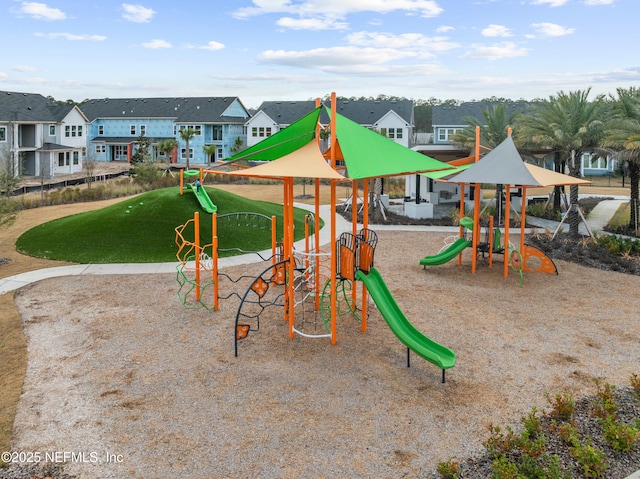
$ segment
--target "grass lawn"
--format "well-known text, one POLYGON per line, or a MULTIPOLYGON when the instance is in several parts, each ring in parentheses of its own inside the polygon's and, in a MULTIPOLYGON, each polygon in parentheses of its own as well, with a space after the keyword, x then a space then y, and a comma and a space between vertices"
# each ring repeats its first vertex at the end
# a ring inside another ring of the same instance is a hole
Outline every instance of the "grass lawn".
MULTIPOLYGON (((16 246, 21 253, 36 257, 80 263, 127 263, 172 262, 176 260, 175 228, 193 218, 195 210, 200 212, 201 245, 211 243, 212 216, 202 211, 194 194, 189 191, 180 196, 178 187, 171 187, 146 193, 102 209, 70 216, 42 224, 27 231, 18 238, 16 246)), ((206 187, 206 191, 218 208, 218 215, 236 212, 251 212, 277 217, 278 239, 282 239, 282 206, 277 204, 251 200, 220 190, 206 187)), ((271 231, 264 229, 226 226, 226 222, 220 222, 218 229, 219 249, 238 248, 249 251, 256 251, 271 248, 271 231)), ((304 221, 305 211, 296 209, 295 214, 296 241, 304 235, 304 221)))

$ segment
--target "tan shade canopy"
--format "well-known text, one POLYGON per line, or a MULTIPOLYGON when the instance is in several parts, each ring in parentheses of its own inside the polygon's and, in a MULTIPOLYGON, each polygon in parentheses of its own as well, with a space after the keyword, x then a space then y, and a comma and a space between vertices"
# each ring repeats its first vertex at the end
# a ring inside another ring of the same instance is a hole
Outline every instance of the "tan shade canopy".
POLYGON ((525 163, 524 165, 538 183, 542 186, 557 186, 577 184, 577 185, 590 184, 591 181, 581 179, 536 166, 536 165, 525 163))
POLYGON ((314 139, 302 147, 288 154, 277 159, 264 164, 243 170, 231 172, 229 174, 240 176, 272 178, 311 178, 345 180, 345 178, 333 169, 327 162, 320 151, 317 141, 314 139))

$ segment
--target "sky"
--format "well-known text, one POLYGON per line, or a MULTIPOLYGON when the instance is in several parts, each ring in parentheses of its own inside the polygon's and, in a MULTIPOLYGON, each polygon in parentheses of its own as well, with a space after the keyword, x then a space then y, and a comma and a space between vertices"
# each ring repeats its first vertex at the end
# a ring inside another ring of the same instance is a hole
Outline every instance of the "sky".
POLYGON ((256 108, 264 101, 316 99, 334 92, 340 97, 375 97, 383 95, 426 100, 430 98, 470 101, 491 97, 531 100, 570 91, 591 89, 592 94, 615 94, 617 88, 640 87, 640 27, 640 0, 191 0, 180 2, 164 0, 99 1, 55 0, 32 1, 0 0, 0 40, 4 54, 0 56, 0 91, 38 93, 60 100, 68 99, 197 96, 237 96, 247 108, 256 108))

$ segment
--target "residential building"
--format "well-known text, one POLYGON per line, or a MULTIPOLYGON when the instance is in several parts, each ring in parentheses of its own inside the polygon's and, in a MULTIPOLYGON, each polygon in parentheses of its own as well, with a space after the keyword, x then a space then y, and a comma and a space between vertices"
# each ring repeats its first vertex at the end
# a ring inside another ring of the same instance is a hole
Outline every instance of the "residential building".
MULTIPOLYGON (((409 100, 338 100, 336 104, 336 111, 342 115, 357 123, 370 129, 375 130, 404 146, 409 146, 413 133, 414 120, 413 113, 413 102, 409 100)), ((264 101, 252 117, 246 122, 247 138, 247 146, 251 146, 282 129, 313 110, 316 106, 316 101, 264 101)), ((323 112, 320 121, 324 126, 329 123, 329 117, 323 112)), ((329 102, 324 103, 330 107, 329 102)))
POLYGON ((190 164, 205 165, 231 156, 236 149, 246 144, 246 135, 244 125, 250 115, 248 111, 237 97, 173 97, 169 98, 148 98, 94 99, 88 100, 80 106, 90 122, 88 136, 89 155, 98 161, 128 161, 135 150, 135 142, 142 133, 150 140, 153 157, 158 160, 185 163, 188 155, 190 164), (159 151, 157 143, 169 139, 175 139, 178 143, 177 151, 169 158, 164 158, 164 153, 159 151), (195 134, 189 141, 189 152, 186 151, 186 143, 180 135, 180 129, 192 128, 195 134), (203 148, 213 145, 214 152, 211 156, 207 155, 203 148))
POLYGON ((86 143, 87 119, 76 105, 65 104, 61 105, 39 94, 2 91, 0 95, 0 154, 5 155, 12 161, 16 175, 33 176, 50 178, 58 174, 69 174, 81 171, 86 151, 86 143))

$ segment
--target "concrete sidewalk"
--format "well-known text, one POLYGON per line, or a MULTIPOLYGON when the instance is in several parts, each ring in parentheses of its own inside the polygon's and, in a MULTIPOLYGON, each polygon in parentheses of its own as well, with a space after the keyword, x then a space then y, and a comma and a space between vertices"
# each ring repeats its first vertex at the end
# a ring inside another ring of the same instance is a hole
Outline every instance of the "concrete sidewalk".
MULTIPOLYGON (((93 264, 73 265, 49 268, 32 271, 0 279, 0 294, 15 290, 27 285, 44 279, 74 275, 150 274, 161 273, 175 273, 180 263, 176 262, 167 263, 93 264)), ((588 216, 587 221, 592 231, 601 231, 620 206, 630 200, 622 198, 601 201, 588 216)), ((446 227, 411 225, 376 225, 370 227, 377 230, 448 232, 455 235, 459 230, 457 226, 446 227)), ((258 258, 256 254, 247 254, 219 259, 219 268, 234 266, 256 262, 258 258)), ((325 224, 320 233, 320 245, 329 244, 331 238, 330 221, 330 208, 327 204, 320 207, 320 215, 325 224)), ((528 217, 527 221, 536 226, 547 228, 554 232, 557 227, 558 222, 537 218, 528 217)), ((336 236, 352 230, 351 223, 338 214, 336 218, 336 236)), ((297 203, 296 207, 313 212, 313 205, 297 203)), ((295 249, 303 250, 305 241, 300 241, 293 245, 295 249)), ((588 234, 585 226, 582 222, 579 227, 582 234, 588 234)), ((260 252, 264 258, 271 255, 271 250, 267 250, 260 252)), ((562 224, 563 230, 568 232, 568 224, 562 224)), ((512 234, 519 234, 519 229, 512 229, 512 234)), ((356 226, 359 230, 362 225, 356 226)))

